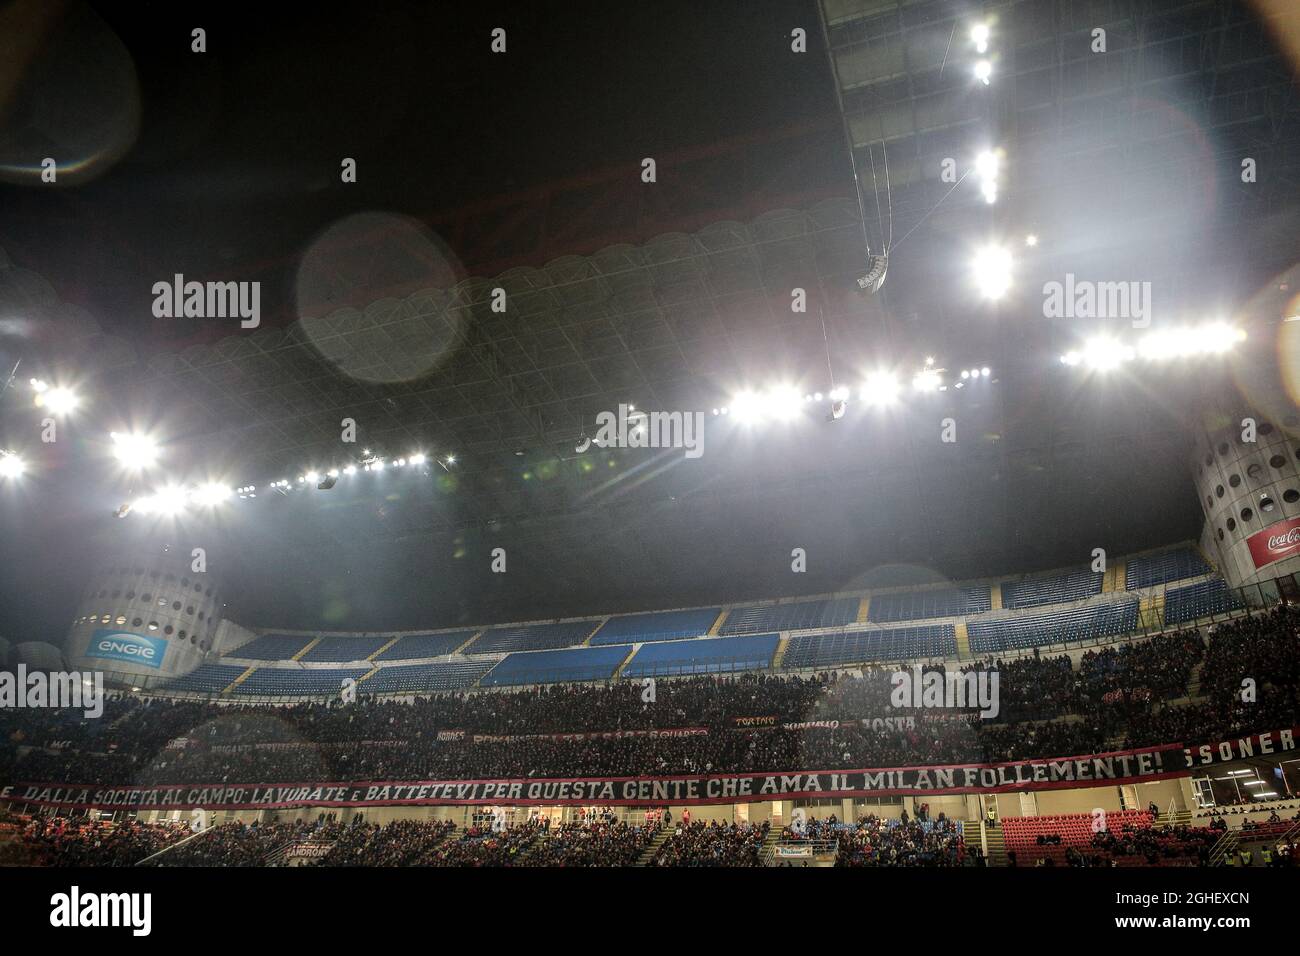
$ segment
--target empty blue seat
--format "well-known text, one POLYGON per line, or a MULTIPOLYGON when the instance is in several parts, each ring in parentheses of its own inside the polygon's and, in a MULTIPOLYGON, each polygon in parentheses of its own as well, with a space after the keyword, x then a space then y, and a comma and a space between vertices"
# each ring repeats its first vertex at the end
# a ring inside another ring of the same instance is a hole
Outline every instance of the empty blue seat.
POLYGON ((531 653, 514 653, 507 656, 482 679, 481 686, 501 686, 603 680, 611 678, 632 648, 628 645, 542 651, 531 653))
POLYGON ((1229 589, 1224 581, 1216 578, 1204 581, 1185 587, 1168 591, 1165 596, 1164 619, 1166 624, 1177 624, 1213 614, 1220 614, 1240 609, 1244 606, 1236 594, 1229 589))
POLYGON ((973 620, 967 622, 970 649, 978 653, 994 652, 1080 641, 1126 633, 1136 628, 1138 604, 1137 597, 1121 601, 1100 603, 1042 613, 1012 616, 993 620, 973 620))
POLYGON ((681 639, 706 635, 722 610, 718 607, 713 608, 612 616, 589 641, 591 645, 639 643, 681 639))
POLYGON ((1153 555, 1141 556, 1129 559, 1126 565, 1126 589, 1130 590, 1206 574, 1211 570, 1198 552, 1184 548, 1153 555))
POLYGON ((272 634, 260 636, 225 656, 240 659, 276 661, 290 659, 304 648, 314 638, 309 635, 272 634))
POLYGON ((357 687, 364 694, 417 693, 462 689, 473 686, 496 662, 489 660, 460 661, 388 666, 381 668, 357 687))
POLYGON ((956 656, 955 628, 951 623, 919 626, 832 632, 828 634, 791 636, 782 661, 782 668, 805 668, 874 661, 902 661, 921 658, 956 656))
POLYGON ((592 619, 582 621, 496 627, 486 630, 467 647, 463 653, 470 654, 483 654, 568 647, 582 644, 598 624, 592 619))
POLYGON ((843 598, 792 602, 773 605, 749 606, 732 609, 718 633, 726 635, 755 634, 788 630, 811 629, 844 625, 856 621, 860 602, 859 598, 843 598))
POLYGON ((329 636, 321 638, 320 642, 300 657, 300 661, 321 662, 343 662, 364 660, 393 638, 389 636, 329 636))
POLYGON ((754 636, 713 638, 647 644, 642 646, 623 670, 623 675, 629 677, 664 676, 687 674, 715 673, 770 668, 779 642, 779 634, 754 636))
POLYGON ((991 606, 990 587, 982 586, 924 591, 906 591, 883 594, 870 598, 868 617, 870 621, 880 623, 943 617, 955 617, 987 612, 991 606))
POLYGON ((473 629, 449 632, 406 635, 374 658, 377 661, 411 660, 443 656, 451 654, 468 641, 476 633, 473 629))
POLYGON ((1064 574, 1003 582, 1001 586, 1003 607, 1010 609, 1023 608, 1078 601, 1101 593, 1103 575, 1089 570, 1070 572, 1064 574))
POLYGON ((227 687, 248 668, 239 665, 204 663, 190 673, 172 680, 165 685, 166 690, 202 693, 219 693, 227 687))
POLYGON ((370 668, 317 669, 260 667, 234 689, 234 694, 250 696, 328 696, 341 694, 344 679, 356 680, 369 672, 370 668))

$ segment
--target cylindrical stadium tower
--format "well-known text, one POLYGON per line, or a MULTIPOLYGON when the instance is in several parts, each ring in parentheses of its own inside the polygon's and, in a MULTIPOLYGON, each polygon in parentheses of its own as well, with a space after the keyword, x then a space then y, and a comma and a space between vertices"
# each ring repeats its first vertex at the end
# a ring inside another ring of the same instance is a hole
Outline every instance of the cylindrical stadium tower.
POLYGON ((1272 412, 1258 410, 1235 392, 1202 406, 1200 426, 1195 429, 1191 470, 1206 521, 1201 538, 1202 549, 1216 563, 1230 587, 1244 587, 1300 572, 1300 418, 1289 401, 1258 403, 1272 412))
POLYGON ((103 562, 82 595, 66 643, 67 658, 73 667, 104 672, 109 683, 124 685, 149 685, 192 671, 214 647, 222 607, 219 583, 211 573, 193 571, 194 561, 189 552, 170 545, 140 546, 111 555, 103 562))

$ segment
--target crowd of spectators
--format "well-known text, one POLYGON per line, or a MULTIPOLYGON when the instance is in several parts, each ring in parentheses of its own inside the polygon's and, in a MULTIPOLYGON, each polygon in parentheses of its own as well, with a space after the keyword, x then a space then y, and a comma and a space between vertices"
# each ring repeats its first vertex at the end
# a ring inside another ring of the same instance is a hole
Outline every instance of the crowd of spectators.
POLYGON ((326 855, 313 863, 318 866, 339 867, 395 867, 424 865, 436 847, 449 837, 457 827, 450 821, 427 821, 399 820, 384 825, 364 823, 347 827, 332 845, 326 855))
POLYGON ((884 819, 870 815, 851 826, 841 826, 834 829, 838 842, 837 865, 855 867, 955 867, 980 863, 978 857, 968 857, 965 851, 962 823, 941 816, 935 820, 921 819, 884 819))
POLYGON ((1161 744, 1203 742, 1295 724, 1300 707, 1300 657, 1293 609, 1279 609, 1219 626, 1206 642, 1193 630, 1085 653, 1075 671, 1068 657, 992 660, 966 666, 999 670, 1001 706, 997 720, 985 720, 976 712, 892 707, 890 669, 828 672, 809 676, 762 674, 659 680, 655 695, 644 695, 640 682, 544 687, 512 692, 457 693, 403 701, 362 698, 353 703, 307 703, 275 707, 125 697, 110 701, 100 720, 87 720, 77 712, 0 710, 0 779, 7 783, 152 786, 169 784, 321 782, 610 776, 879 767, 1016 760, 1161 744), (1204 656, 1203 698, 1175 707, 1167 701, 1185 694, 1193 668, 1204 656), (1256 681, 1256 699, 1242 701, 1243 679, 1256 681), (881 727, 886 717, 911 718, 911 725, 881 727), (690 736, 663 732, 691 728, 690 736))
POLYGON ((658 867, 756 867, 761 865, 761 850, 770 830, 770 824, 748 825, 697 821, 676 824, 673 834, 657 850, 651 864, 658 867))
POLYGON ((1207 828, 1197 828, 1181 825, 1169 827, 1137 827, 1127 826, 1119 833, 1105 831, 1094 834, 1090 846, 1083 848, 1070 847, 1065 850, 1065 859, 1068 866, 1079 867, 1115 866, 1127 863, 1149 866, 1204 866, 1209 864, 1210 851, 1220 834, 1207 828))
POLYGON ((544 838, 528 856, 527 866, 574 867, 633 866, 650 845, 658 829, 648 825, 631 825, 613 820, 612 816, 587 823, 573 822, 552 827, 544 838))
POLYGON ((21 831, 20 840, 28 851, 23 862, 29 865, 68 867, 92 866, 101 867, 133 866, 191 834, 190 829, 182 824, 147 824, 134 821, 118 822, 97 821, 86 818, 52 817, 37 817, 28 821, 21 831))
POLYGON ((276 852, 293 844, 316 840, 328 843, 338 839, 346 829, 343 823, 299 820, 294 822, 254 823, 233 822, 212 827, 190 840, 169 850, 150 863, 162 867, 253 867, 285 864, 288 860, 272 858, 276 852))

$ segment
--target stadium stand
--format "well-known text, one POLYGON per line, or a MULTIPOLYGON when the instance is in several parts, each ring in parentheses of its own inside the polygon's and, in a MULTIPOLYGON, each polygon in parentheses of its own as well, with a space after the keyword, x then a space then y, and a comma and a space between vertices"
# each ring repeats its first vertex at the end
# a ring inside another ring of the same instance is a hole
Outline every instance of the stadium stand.
POLYGON ((855 621, 860 603, 859 598, 841 598, 744 607, 732 609, 718 633, 722 635, 736 635, 841 626, 855 621))
POLYGON ((203 693, 220 693, 248 669, 244 666, 213 663, 204 663, 188 674, 170 681, 166 686, 167 690, 173 691, 203 693))
POLYGON ((480 681, 483 686, 501 686, 601 680, 611 677, 630 651, 630 645, 580 648, 509 654, 480 681))
POLYGON ((1015 853, 1018 865, 1031 865, 1038 859, 1051 860, 1054 865, 1066 865, 1066 849, 1080 850, 1089 846, 1101 825, 1113 831, 1128 828, 1150 827, 1154 819, 1147 810, 1112 810, 1097 818, 1089 814, 1070 814, 1004 818, 1001 822, 1006 850, 1015 853), (1059 837, 1060 842, 1044 842, 1059 837))
POLYGON ((356 680, 369 672, 370 668, 315 669, 262 667, 257 669, 235 688, 235 694, 253 696, 314 696, 337 695, 345 679, 356 680))
POLYGON ((967 623, 970 646, 975 653, 987 653, 1082 641, 1126 633, 1136 628, 1138 600, 1134 597, 1126 600, 1093 604, 1040 614, 1009 616, 996 619, 973 620, 967 623))
POLYGON ((298 659, 304 662, 347 662, 364 660, 391 640, 391 636, 328 636, 323 638, 298 659))
POLYGON ((712 608, 615 616, 606 621, 590 640, 590 645, 625 644, 674 640, 706 635, 722 610, 717 607, 712 608))
POLYGON ((972 615, 987 612, 991 607, 990 588, 986 585, 980 586, 923 591, 903 591, 876 595, 871 598, 868 614, 869 620, 876 623, 890 623, 908 620, 972 615))
POLYGON ((909 627, 885 628, 814 635, 797 635, 790 638, 782 663, 784 668, 803 668, 872 661, 894 661, 956 655, 955 629, 950 623, 909 627))
POLYGON ((256 637, 227 656, 238 659, 276 661, 290 659, 305 648, 314 638, 309 635, 266 634, 256 637))
POLYGON ((771 666, 779 641, 778 634, 705 639, 643 645, 623 670, 624 676, 635 677, 714 673, 759 669, 765 669, 771 666))
POLYGON ((471 630, 449 632, 405 635, 400 638, 390 647, 375 656, 375 661, 391 661, 424 659, 448 655, 467 642, 476 632, 471 630))
POLYGON ((471 654, 482 654, 562 648, 582 644, 597 625, 595 620, 494 627, 485 631, 468 646, 464 653, 471 654))
POLYGON ((1211 571, 1198 552, 1185 548, 1129 558, 1126 563, 1126 589, 1133 590, 1206 574, 1211 571))
POLYGON ((761 865, 760 852, 771 826, 766 821, 760 826, 725 825, 714 822, 694 822, 683 826, 679 824, 674 833, 656 852, 651 865, 661 867, 757 867, 761 865))
POLYGON ((1166 624, 1176 624, 1197 619, 1206 616, 1241 609, 1242 604, 1221 579, 1213 579, 1165 592, 1164 619, 1166 624))
POLYGON ((408 693, 422 693, 463 689, 474 686, 492 667, 494 662, 490 660, 468 660, 463 661, 391 666, 382 667, 357 688, 364 694, 408 693))
POLYGON ((1103 575, 1089 571, 1075 571, 1054 575, 1027 578, 1016 581, 1009 581, 1001 583, 1002 606, 1007 609, 1015 609, 1074 602, 1101 593, 1103 575))

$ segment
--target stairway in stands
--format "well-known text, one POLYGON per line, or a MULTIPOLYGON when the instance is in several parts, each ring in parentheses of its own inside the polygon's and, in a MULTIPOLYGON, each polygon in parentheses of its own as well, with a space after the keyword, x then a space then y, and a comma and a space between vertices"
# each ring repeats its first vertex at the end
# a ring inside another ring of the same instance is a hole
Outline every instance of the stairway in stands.
POLYGON ((657 853, 660 847, 671 837, 674 832, 672 828, 665 827, 658 832, 646 849, 637 860, 636 866, 643 867, 649 866, 657 853))
MULTIPOLYGON (((1009 861, 1006 850, 1004 834, 1001 827, 987 827, 981 822, 975 822, 976 828, 983 828, 986 834, 987 846, 986 858, 989 867, 1006 867, 1009 861)), ((973 821, 967 821, 966 825, 968 828, 973 821)), ((978 832, 976 836, 977 844, 979 837, 978 832)))

